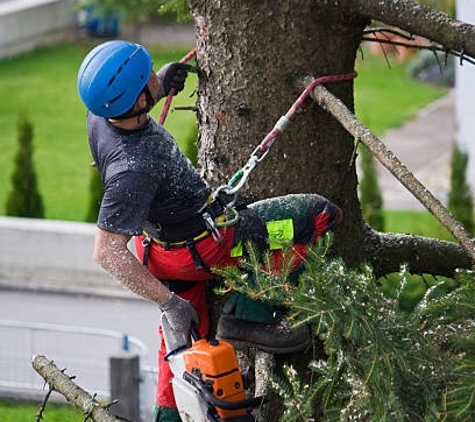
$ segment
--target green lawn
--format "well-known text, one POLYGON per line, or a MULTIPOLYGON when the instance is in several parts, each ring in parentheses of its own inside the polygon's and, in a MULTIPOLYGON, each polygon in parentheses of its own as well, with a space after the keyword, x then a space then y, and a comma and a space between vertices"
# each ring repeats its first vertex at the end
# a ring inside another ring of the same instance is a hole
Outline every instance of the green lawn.
MULTIPOLYGON (((40 409, 41 402, 39 399, 38 403, 25 402, 14 400, 0 399, 0 420, 3 422, 34 422, 40 409)), ((85 420, 85 416, 77 409, 73 406, 68 404, 57 405, 59 404, 47 404, 46 408, 43 414, 43 420, 46 422, 81 422, 85 420)))
POLYGON ((418 235, 440 239, 442 240, 455 241, 454 237, 450 233, 433 215, 428 212, 405 210, 399 211, 384 211, 385 221, 385 231, 391 233, 398 233, 418 235))
POLYGON ((401 126, 406 121, 416 116, 419 110, 448 92, 448 88, 430 86, 420 83, 406 75, 407 62, 399 62, 394 58, 389 58, 389 66, 384 56, 375 56, 364 50, 363 55, 358 57, 356 65, 358 76, 355 80, 355 112, 358 118, 375 134, 379 136, 389 129, 401 126))
MULTIPOLYGON (((85 131, 85 111, 76 91, 76 74, 81 61, 92 46, 64 44, 53 47, 42 48, 28 54, 0 61, 0 78, 2 85, 0 92, 0 143, 2 150, 0 157, 0 215, 4 214, 7 195, 11 188, 10 180, 17 143, 16 122, 20 112, 25 113, 30 119, 34 127, 34 161, 38 176, 39 186, 45 202, 46 218, 76 221, 84 221, 89 199, 90 158, 85 131)), ((446 89, 427 86, 411 80, 405 73, 406 64, 391 60, 391 67, 388 66, 384 57, 374 57, 365 52, 363 61, 360 57, 357 62, 358 77, 355 81, 355 106, 358 117, 378 135, 392 127, 398 126, 413 116, 423 107, 445 93, 446 89)), ((194 131, 195 118, 193 113, 184 111, 171 112, 165 125, 175 137, 182 148, 186 149, 186 142, 194 131)), ((151 50, 157 68, 164 63, 179 59, 190 50, 185 48, 180 50, 151 50)), ((190 97, 196 85, 196 75, 191 75, 184 93, 175 98, 173 105, 193 105, 195 99, 190 97)), ((161 110, 161 103, 152 114, 157 117, 161 110)))

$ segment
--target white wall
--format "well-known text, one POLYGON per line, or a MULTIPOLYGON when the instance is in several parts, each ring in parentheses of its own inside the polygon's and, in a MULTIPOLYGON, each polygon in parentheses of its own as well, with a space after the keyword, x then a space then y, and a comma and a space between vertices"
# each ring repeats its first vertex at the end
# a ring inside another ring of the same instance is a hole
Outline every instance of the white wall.
POLYGON ((40 45, 50 44, 71 37, 72 32, 76 29, 77 25, 76 12, 74 8, 75 0, 9 0, 11 1, 0 1, 0 58, 11 56, 20 53, 28 51, 40 45))
POLYGON ((89 292, 104 293, 127 297, 136 297, 110 278, 92 259, 95 228, 95 224, 36 219, 9 217, 0 217, 0 285, 19 288, 33 288, 41 290, 66 291, 72 289, 77 292, 89 292))
MULTIPOLYGON (((469 167, 467 171, 467 179, 470 184, 473 192, 475 189, 475 65, 466 62, 462 66, 456 65, 456 94, 455 107, 456 125, 457 129, 456 134, 456 140, 463 149, 469 153, 469 167)), ((475 0, 457 0, 457 18, 463 21, 471 24, 475 24, 475 0)))

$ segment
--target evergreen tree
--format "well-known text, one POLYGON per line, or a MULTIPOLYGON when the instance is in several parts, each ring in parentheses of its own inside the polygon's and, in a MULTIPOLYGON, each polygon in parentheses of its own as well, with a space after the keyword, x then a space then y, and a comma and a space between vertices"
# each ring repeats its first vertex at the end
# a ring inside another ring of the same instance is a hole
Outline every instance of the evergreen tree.
POLYGON ((15 159, 15 167, 11 178, 12 186, 12 190, 8 196, 6 206, 6 215, 11 216, 38 218, 44 218, 44 211, 43 200, 38 188, 37 178, 32 157, 33 155, 33 127, 31 123, 25 115, 21 114, 18 119, 17 125, 18 135, 18 150, 15 159))
POLYGON ((87 222, 97 222, 98 215, 103 194, 103 189, 100 174, 95 166, 91 166, 92 168, 90 179, 90 199, 88 211, 85 220, 87 222))
POLYGON ((380 231, 384 231, 383 198, 379 186, 377 176, 377 172, 374 158, 368 150, 363 146, 360 147, 362 175, 359 188, 360 192, 360 200, 363 217, 373 229, 380 231))
POLYGON ((448 197, 448 208, 457 220, 461 222, 468 231, 473 234, 474 230, 473 201, 470 189, 466 179, 466 173, 468 162, 468 153, 461 150, 456 142, 453 143, 451 162, 451 174, 450 181, 451 185, 448 197))
POLYGON ((475 281, 473 274, 460 272, 456 280, 435 278, 420 295, 416 304, 410 307, 401 305, 408 293, 411 276, 405 267, 400 270, 397 287, 392 294, 385 293, 369 266, 362 265, 360 269, 348 269, 341 259, 331 259, 326 256, 332 243, 328 235, 308 255, 305 269, 297 285, 289 284, 289 265, 279 275, 269 270, 270 256, 261 257, 250 247, 249 258, 242 264, 245 272, 230 268, 217 272, 225 278, 227 285, 256 299, 277 302, 288 308, 291 325, 311 324, 316 337, 323 345, 326 358, 316 358, 310 363, 311 375, 305 379, 290 366, 284 366, 280 374, 276 370, 268 376, 269 385, 281 397, 286 409, 280 420, 287 422, 324 420, 337 422, 343 421, 466 421, 475 419, 475 382, 473 376, 475 357, 474 319, 475 281), (254 282, 249 284, 249 277, 242 274, 251 274, 254 282))

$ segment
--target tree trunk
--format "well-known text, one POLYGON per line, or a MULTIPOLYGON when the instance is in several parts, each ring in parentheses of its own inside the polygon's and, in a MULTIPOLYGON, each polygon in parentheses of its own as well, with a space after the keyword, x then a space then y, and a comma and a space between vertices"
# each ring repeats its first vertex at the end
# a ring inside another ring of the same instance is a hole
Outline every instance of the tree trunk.
MULTIPOLYGON (((198 108, 201 146, 198 160, 206 178, 213 186, 224 184, 247 162, 250 155, 281 116, 286 113, 301 91, 295 82, 303 77, 353 72, 356 53, 367 20, 353 15, 343 15, 338 7, 321 2, 288 0, 283 2, 248 0, 238 2, 202 1, 191 0, 190 5, 197 24, 197 59, 200 75, 198 108)), ((248 188, 240 192, 255 199, 297 192, 319 192, 343 208, 346 218, 340 229, 342 233, 353 233, 343 242, 337 239, 340 254, 350 257, 362 242, 362 219, 358 200, 353 138, 329 115, 309 100, 299 111, 288 128, 280 137, 264 160, 251 175, 248 188)), ((351 81, 332 84, 329 88, 353 110, 353 85, 351 81)))
MULTIPOLYGON (((197 61, 200 72, 198 99, 198 113, 200 128, 200 145, 199 163, 207 180, 214 186, 226 184, 237 171, 243 167, 254 150, 271 130, 280 116, 285 114, 302 90, 299 81, 308 78, 353 72, 355 59, 364 29, 372 17, 417 33, 416 29, 420 24, 422 35, 432 35, 437 41, 450 43, 455 38, 469 50, 472 42, 462 32, 471 33, 474 27, 457 25, 445 14, 433 11, 430 15, 421 13, 422 6, 407 0, 389 2, 354 0, 336 1, 300 1, 246 0, 238 2, 222 2, 218 0, 188 0, 197 26, 197 61), (429 29, 427 16, 433 16, 437 24, 429 29), (406 11, 402 20, 397 5, 406 11), (458 34, 448 36, 449 29, 458 34)), ((363 261, 370 262, 378 275, 393 270, 403 263, 408 263, 410 270, 449 275, 460 265, 466 267, 472 264, 458 245, 406 236, 403 243, 390 242, 390 235, 380 235, 368 229, 362 218, 357 192, 354 138, 329 114, 309 100, 301 107, 284 133, 277 139, 269 153, 250 176, 248 186, 240 192, 254 200, 290 193, 315 192, 323 194, 343 209, 344 221, 336 231, 334 252, 345 259, 348 265, 356 266, 363 261), (434 263, 441 255, 440 250, 451 251, 452 260, 434 263), (424 263, 416 254, 408 253, 425 244, 424 263), (389 251, 394 255, 393 261, 387 259, 389 251)), ((350 81, 328 84, 327 88, 353 112, 353 85, 350 81)))

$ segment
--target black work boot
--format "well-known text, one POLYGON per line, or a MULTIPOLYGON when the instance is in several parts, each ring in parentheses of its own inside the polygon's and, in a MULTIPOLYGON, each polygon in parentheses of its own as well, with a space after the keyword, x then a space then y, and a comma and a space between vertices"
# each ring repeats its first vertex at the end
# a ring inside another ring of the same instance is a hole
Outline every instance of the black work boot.
POLYGON ((304 350, 310 345, 312 341, 310 329, 307 325, 302 325, 295 329, 290 329, 287 322, 283 321, 272 324, 257 323, 239 319, 230 314, 223 314, 220 318, 218 324, 216 337, 230 343, 237 349, 241 349, 246 347, 250 347, 276 354, 292 353, 304 350))

